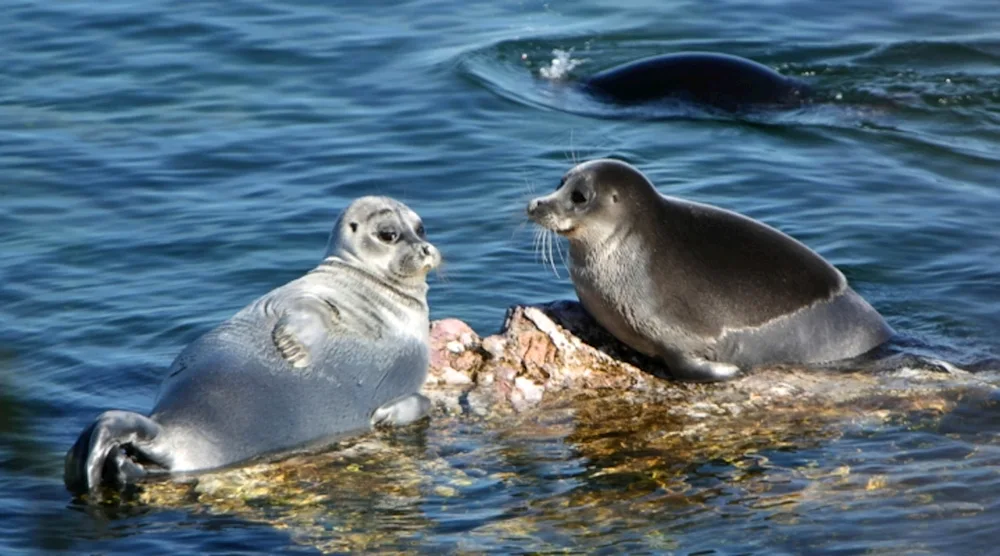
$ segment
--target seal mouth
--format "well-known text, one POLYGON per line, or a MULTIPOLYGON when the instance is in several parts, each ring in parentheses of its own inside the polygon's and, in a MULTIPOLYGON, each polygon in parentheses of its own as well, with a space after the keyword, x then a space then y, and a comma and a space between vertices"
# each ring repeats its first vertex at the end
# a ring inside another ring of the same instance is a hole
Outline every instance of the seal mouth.
POLYGON ((550 213, 543 214, 529 213, 529 219, 542 228, 552 231, 560 235, 568 235, 576 231, 578 225, 571 223, 564 222, 569 219, 559 217, 550 213))
POLYGON ((545 227, 554 232, 560 235, 567 236, 572 234, 580 227, 569 219, 563 218, 550 218, 545 227))
POLYGON ((442 258, 435 250, 434 254, 426 256, 422 262, 420 269, 421 272, 426 275, 426 274, 440 266, 442 262, 442 258))

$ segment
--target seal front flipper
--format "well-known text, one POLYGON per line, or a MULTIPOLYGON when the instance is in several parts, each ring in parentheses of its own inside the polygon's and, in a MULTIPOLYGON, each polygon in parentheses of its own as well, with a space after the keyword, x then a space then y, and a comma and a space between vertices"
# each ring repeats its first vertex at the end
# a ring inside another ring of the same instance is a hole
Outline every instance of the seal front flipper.
POLYGON ((331 301, 310 296, 297 299, 284 311, 272 330, 272 340, 280 355, 295 368, 305 368, 316 359, 318 349, 326 343, 331 333, 340 320, 340 312, 331 301))
POLYGON ((375 410, 371 420, 372 426, 386 425, 391 426, 401 426, 416 422, 428 414, 431 404, 430 400, 421 394, 416 393, 387 404, 375 410))
POLYGON ((133 412, 112 410, 101 414, 80 436, 67 454, 65 459, 64 480, 67 489, 76 494, 95 491, 103 484, 110 484, 120 488, 146 475, 142 462, 149 462, 166 469, 170 468, 169 458, 162 449, 157 449, 156 441, 161 432, 161 427, 149 418, 133 412))
POLYGON ((671 374, 676 379, 695 382, 717 382, 729 380, 737 377, 741 371, 738 366, 732 364, 708 360, 698 357, 690 357, 682 355, 676 355, 668 357, 664 357, 671 374))

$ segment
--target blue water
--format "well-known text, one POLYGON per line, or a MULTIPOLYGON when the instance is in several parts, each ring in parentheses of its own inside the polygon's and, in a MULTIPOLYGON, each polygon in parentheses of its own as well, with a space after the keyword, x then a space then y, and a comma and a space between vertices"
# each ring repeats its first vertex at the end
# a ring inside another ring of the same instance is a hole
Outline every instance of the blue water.
MULTIPOLYGON (((935 355, 990 375, 1000 354, 1000 14, 993 0, 874 2, 847 1, 557 2, 187 2, 6 2, 0 13, 0 223, 3 247, 0 271, 1 454, 0 553, 63 549, 104 554, 317 551, 283 528, 224 512, 142 506, 100 511, 72 503, 61 482, 62 456, 84 425, 105 408, 148 411, 166 367, 183 346, 261 294, 303 273, 319 260, 336 213, 358 195, 396 196, 420 213, 447 263, 431 285, 432 318, 459 317, 484 334, 497 330, 507 306, 574 296, 564 269, 557 276, 539 261, 522 208, 533 192, 552 190, 574 160, 613 155, 638 165, 664 192, 737 210, 789 232, 835 263, 896 329, 935 355), (571 79, 644 56, 694 48, 743 55, 815 84, 823 102, 787 112, 733 118, 680 105, 625 109, 602 105, 575 92, 571 79), (563 81, 541 77, 559 50, 580 63, 563 81)), ((700 489, 697 504, 652 487, 642 491, 642 507, 606 499, 601 516, 582 494, 608 491, 603 460, 575 447, 565 427, 508 430, 448 420, 423 442, 452 465, 478 467, 501 483, 473 485, 447 500, 427 492, 390 512, 370 511, 371 530, 391 530, 401 514, 423 522, 421 533, 367 547, 373 549, 514 551, 611 547, 627 551, 785 552, 886 550, 966 553, 993 549, 1000 491, 1000 406, 990 397, 970 401, 945 422, 849 431, 841 438, 769 455, 772 464, 787 470, 808 461, 887 474, 903 494, 863 502, 801 502, 794 519, 752 501, 728 467, 692 461, 689 482, 700 489), (512 519, 533 524, 520 533, 500 532, 512 519), (444 449, 446 436, 464 449, 444 449)), ((343 506, 367 507, 357 493, 343 506)))

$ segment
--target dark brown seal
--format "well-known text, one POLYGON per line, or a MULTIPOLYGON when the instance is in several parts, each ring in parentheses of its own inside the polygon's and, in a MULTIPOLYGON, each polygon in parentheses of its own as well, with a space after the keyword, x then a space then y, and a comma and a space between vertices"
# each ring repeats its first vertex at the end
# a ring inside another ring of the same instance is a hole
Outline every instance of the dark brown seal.
POLYGON ((893 333, 879 314, 849 287, 842 273, 807 246, 767 225, 728 210, 660 195, 647 178, 634 167, 616 160, 596 160, 581 164, 567 172, 557 192, 531 201, 527 212, 533 221, 570 239, 571 276, 581 302, 599 323, 620 340, 643 354, 663 359, 677 378, 702 381, 723 380, 733 377, 743 368, 775 363, 820 363, 856 357, 885 342, 893 333))

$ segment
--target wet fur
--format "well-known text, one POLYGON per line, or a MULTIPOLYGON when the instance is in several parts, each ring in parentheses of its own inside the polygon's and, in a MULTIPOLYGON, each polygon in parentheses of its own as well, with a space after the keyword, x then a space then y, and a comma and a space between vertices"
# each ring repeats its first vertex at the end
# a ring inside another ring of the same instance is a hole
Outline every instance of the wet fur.
POLYGON ((701 52, 681 52, 642 59, 603 71, 583 81, 584 90, 599 98, 620 104, 634 104, 672 98, 732 111, 737 111, 758 106, 788 106, 802 103, 811 93, 806 83, 782 75, 768 67, 751 60, 721 53, 701 52))
POLYGON ((403 205, 388 198, 370 197, 353 202, 336 225, 324 261, 308 274, 266 294, 188 346, 175 359, 149 417, 126 411, 107 411, 85 430, 66 456, 64 481, 73 493, 93 492, 103 484, 121 487, 151 472, 187 472, 221 467, 260 456, 368 430, 377 423, 402 424, 422 417, 430 403, 418 393, 426 377, 429 355, 425 272, 441 262, 436 250, 424 239, 418 216, 403 205), (401 235, 396 243, 381 242, 360 217, 388 209, 377 225, 392 227, 401 235))
POLYGON ((642 353, 663 359, 678 376, 692 380, 730 379, 737 370, 768 363, 816 363, 857 356, 888 340, 892 331, 874 309, 850 289, 841 273, 808 247, 769 226, 728 210, 660 195, 639 171, 617 160, 585 162, 569 172, 557 193, 533 201, 533 218, 542 225, 561 229, 570 241, 571 276, 581 302, 597 321, 617 338, 642 353), (565 199, 574 189, 591 196, 591 213, 565 199))

